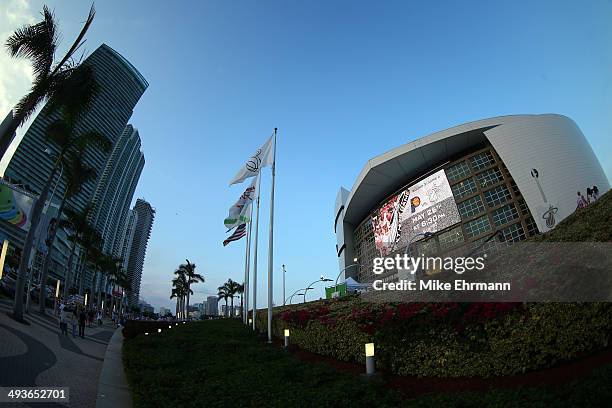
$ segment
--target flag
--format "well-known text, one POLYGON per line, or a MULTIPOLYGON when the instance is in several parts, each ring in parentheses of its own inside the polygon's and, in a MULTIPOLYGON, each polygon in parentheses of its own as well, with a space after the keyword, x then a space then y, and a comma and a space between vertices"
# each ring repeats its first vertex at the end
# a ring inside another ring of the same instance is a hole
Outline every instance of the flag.
POLYGON ((238 226, 232 235, 225 240, 223 242, 223 246, 227 245, 231 242, 236 241, 240 239, 246 235, 246 224, 243 223, 238 226))
POLYGON ((244 166, 240 169, 234 178, 230 181, 230 185, 242 182, 248 178, 258 175, 261 168, 271 165, 274 159, 274 138, 272 135, 246 162, 244 166))
POLYGON ((236 203, 229 209, 229 215, 224 221, 224 225, 230 230, 243 223, 247 223, 251 221, 250 216, 250 208, 253 201, 256 197, 256 188, 258 177, 255 177, 249 187, 247 187, 236 203))

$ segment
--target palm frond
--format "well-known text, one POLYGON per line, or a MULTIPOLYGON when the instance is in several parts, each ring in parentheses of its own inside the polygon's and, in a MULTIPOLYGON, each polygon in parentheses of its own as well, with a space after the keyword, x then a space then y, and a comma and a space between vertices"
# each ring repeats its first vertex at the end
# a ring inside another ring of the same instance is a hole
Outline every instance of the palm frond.
POLYGON ((36 78, 45 78, 50 75, 59 38, 57 26, 54 15, 47 6, 43 6, 43 20, 37 24, 23 26, 15 31, 7 40, 5 44, 9 52, 12 57, 29 59, 32 63, 33 72, 36 78))

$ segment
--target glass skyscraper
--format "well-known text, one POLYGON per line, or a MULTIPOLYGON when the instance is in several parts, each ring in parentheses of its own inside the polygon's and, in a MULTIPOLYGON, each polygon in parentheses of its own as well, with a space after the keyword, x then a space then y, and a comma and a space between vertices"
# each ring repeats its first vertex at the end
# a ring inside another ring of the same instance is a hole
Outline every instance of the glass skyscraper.
MULTIPOLYGON (((92 67, 99 89, 89 110, 83 114, 74 131, 80 133, 95 131, 106 136, 113 144, 111 152, 104 152, 96 147, 89 148, 84 157, 85 164, 95 169, 98 177, 84 184, 80 193, 69 202, 72 209, 81 210, 90 202, 94 202, 97 208, 91 220, 105 239, 104 249, 111 253, 116 253, 114 248, 123 229, 133 194, 145 160, 140 150, 140 139, 137 131, 127 124, 135 106, 148 86, 147 82, 134 66, 116 51, 104 43, 82 62, 92 67)), ((9 163, 4 175, 14 183, 20 184, 33 193, 39 194, 47 180, 53 166, 53 157, 58 151, 54 145, 46 143, 45 134, 47 126, 59 118, 59 113, 45 114, 41 112, 29 127, 9 163)), ((59 230, 55 248, 54 261, 51 266, 50 274, 57 277, 64 276, 67 244, 65 234, 59 230)), ((65 182, 58 176, 53 200, 57 205, 64 193, 65 182)), ((88 287, 91 280, 91 274, 86 274, 84 287, 88 287)))

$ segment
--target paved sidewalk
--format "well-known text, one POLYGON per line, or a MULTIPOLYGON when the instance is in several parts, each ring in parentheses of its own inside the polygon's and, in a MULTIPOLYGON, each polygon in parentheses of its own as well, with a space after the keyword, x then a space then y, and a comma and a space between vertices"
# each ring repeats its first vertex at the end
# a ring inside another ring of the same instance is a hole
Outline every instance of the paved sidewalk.
MULTIPOLYGON (((43 316, 32 308, 29 314, 23 314, 29 325, 18 323, 7 315, 12 309, 12 302, 5 298, 0 298, 0 386, 6 387, 15 386, 42 386, 69 387, 70 399, 70 407, 95 408, 99 377, 107 346, 115 330, 112 322, 107 321, 100 327, 96 325, 85 329, 85 338, 72 338, 70 326, 68 336, 61 335, 57 318, 50 315, 43 316)), ((52 406, 59 407, 67 405, 34 403, 18 405, 37 407, 52 406)))

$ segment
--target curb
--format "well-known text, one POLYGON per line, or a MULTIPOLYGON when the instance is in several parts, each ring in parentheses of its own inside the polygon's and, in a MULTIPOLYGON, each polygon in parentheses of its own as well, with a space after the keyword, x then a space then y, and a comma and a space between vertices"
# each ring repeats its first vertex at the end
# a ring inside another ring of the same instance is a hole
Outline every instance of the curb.
POLYGON ((132 408, 132 399, 130 389, 127 382, 122 360, 122 350, 123 340, 122 329, 118 327, 111 338, 107 347, 99 379, 97 391, 96 408, 110 408, 123 407, 132 408))

